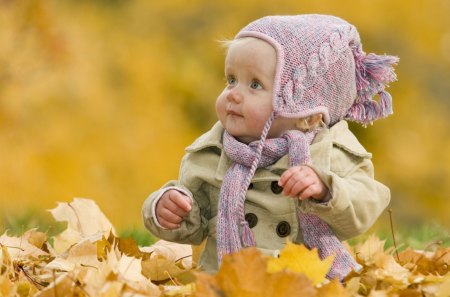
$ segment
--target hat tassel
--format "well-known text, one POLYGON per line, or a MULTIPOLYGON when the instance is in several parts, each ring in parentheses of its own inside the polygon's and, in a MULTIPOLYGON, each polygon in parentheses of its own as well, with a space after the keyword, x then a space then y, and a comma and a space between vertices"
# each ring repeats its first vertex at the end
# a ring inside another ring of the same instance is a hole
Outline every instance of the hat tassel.
POLYGON ((386 117, 393 113, 392 102, 392 97, 385 89, 388 83, 395 81, 397 78, 393 66, 397 64, 399 60, 397 56, 379 55, 371 53, 366 55, 359 46, 354 49, 356 78, 357 98, 347 113, 346 118, 365 124, 370 123, 377 119, 386 117), (379 94, 379 101, 373 100, 373 96, 379 94))

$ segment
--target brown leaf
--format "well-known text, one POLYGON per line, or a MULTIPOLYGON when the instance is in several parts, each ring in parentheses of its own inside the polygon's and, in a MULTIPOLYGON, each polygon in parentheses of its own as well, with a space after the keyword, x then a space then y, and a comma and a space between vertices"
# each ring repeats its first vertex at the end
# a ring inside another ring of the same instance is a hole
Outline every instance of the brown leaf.
POLYGON ((450 248, 439 248, 435 253, 433 258, 432 259, 432 260, 435 265, 435 271, 441 275, 444 275, 448 273, 450 268, 450 248))
MULTIPOLYGON (((265 283, 258 284, 263 288, 263 295, 259 296, 270 297, 275 296, 279 297, 283 297, 300 296, 304 297, 323 296, 321 295, 317 295, 317 291, 310 279, 303 274, 295 273, 288 271, 282 271, 275 273, 268 276, 265 283)), ((339 295, 324 295, 330 297, 339 295)))
POLYGON ((32 229, 30 230, 29 230, 23 234, 23 237, 27 239, 29 243, 35 246, 40 249, 42 249, 44 244, 47 240, 47 236, 45 233, 35 230, 37 229, 32 229))
POLYGON ((215 276, 212 275, 205 272, 195 273, 196 278, 195 287, 195 292, 194 296, 197 297, 222 297, 225 295, 220 287, 218 282, 215 276))
POLYGON ((266 271, 267 267, 267 261, 256 248, 246 248, 237 253, 224 256, 222 265, 217 275, 218 284, 223 291, 225 295, 230 296, 248 297, 257 296, 263 296, 264 290, 268 275, 266 271))

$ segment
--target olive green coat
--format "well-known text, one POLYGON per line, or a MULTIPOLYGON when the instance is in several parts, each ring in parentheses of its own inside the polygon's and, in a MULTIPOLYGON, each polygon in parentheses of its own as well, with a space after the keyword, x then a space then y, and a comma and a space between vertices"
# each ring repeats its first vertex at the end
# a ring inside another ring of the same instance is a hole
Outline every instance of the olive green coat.
MULTIPOLYGON (((300 201, 281 195, 277 182, 282 174, 288 167, 288 155, 283 157, 270 167, 257 169, 247 193, 245 205, 246 218, 252 228, 258 248, 267 254, 273 254, 282 249, 287 239, 297 243, 303 243, 296 212, 298 207, 304 212, 315 214, 329 224, 339 239, 344 240, 360 234, 369 228, 388 204, 390 199, 390 192, 388 188, 374 179, 374 170, 371 160, 371 154, 367 152, 350 131, 346 122, 342 120, 329 129, 324 129, 317 134, 311 146, 312 166, 331 192, 332 198, 328 203, 318 203, 311 200, 300 201)), ((142 212, 145 226, 156 236, 163 239, 180 243, 199 244, 206 238, 206 247, 200 258, 200 265, 207 271, 217 271, 216 233, 219 193, 223 178, 232 163, 222 149, 222 140, 223 126, 218 122, 212 129, 200 137, 186 149, 187 154, 183 157, 178 180, 169 182, 161 189, 151 194, 144 203, 142 212), (158 227, 153 218, 152 209, 155 199, 159 198, 167 187, 177 187, 193 198, 193 207, 188 217, 178 229, 168 230, 158 227)))

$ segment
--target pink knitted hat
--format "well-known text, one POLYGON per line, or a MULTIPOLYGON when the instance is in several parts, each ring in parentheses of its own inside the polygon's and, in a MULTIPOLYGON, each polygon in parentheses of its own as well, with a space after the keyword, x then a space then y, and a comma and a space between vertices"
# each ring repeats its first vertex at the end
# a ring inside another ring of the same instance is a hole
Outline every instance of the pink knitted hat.
POLYGON ((385 85, 397 79, 392 66, 398 62, 399 58, 392 56, 370 54, 366 55, 363 51, 359 35, 355 27, 347 22, 337 17, 324 15, 297 15, 295 16, 270 16, 259 19, 246 26, 237 34, 236 38, 253 37, 264 40, 272 45, 276 49, 277 55, 277 62, 273 95, 274 116, 279 116, 291 118, 301 118, 322 112, 325 123, 331 126, 340 120, 345 119, 365 124, 392 114, 392 100, 390 94, 385 91, 385 85), (379 94, 379 101, 373 100, 373 96, 379 94))

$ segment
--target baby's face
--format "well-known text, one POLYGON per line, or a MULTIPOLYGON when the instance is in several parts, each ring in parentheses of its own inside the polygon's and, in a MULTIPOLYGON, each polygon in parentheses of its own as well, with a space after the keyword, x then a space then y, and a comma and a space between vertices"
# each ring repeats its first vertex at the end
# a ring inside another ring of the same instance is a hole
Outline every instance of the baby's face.
MULTIPOLYGON (((219 119, 226 130, 233 136, 242 142, 247 143, 260 139, 261 133, 266 122, 271 114, 273 109, 272 105, 273 87, 276 65, 276 53, 274 48, 268 43, 262 40, 254 38, 244 38, 232 43, 229 49, 225 61, 225 76, 227 81, 227 85, 217 99, 216 105, 216 109, 219 119)), ((273 122, 268 138, 277 137, 287 130, 295 127, 294 120, 278 118, 273 122)))

